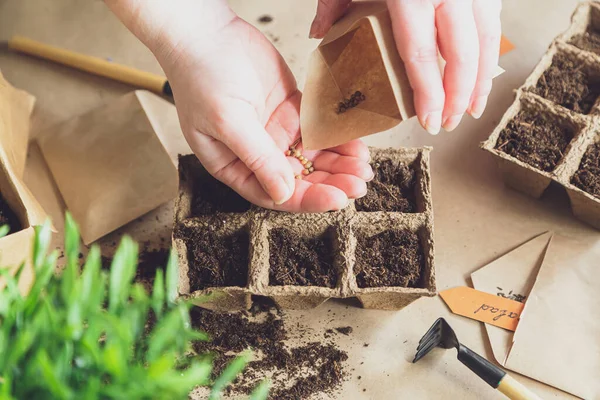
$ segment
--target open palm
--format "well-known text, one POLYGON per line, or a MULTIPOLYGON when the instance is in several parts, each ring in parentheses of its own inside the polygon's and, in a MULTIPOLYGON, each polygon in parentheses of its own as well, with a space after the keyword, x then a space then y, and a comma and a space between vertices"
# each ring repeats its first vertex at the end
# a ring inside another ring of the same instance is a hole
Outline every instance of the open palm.
POLYGON ((285 152, 300 136, 299 110, 301 96, 292 73, 279 53, 259 31, 236 16, 209 40, 210 45, 182 44, 162 63, 172 87, 182 129, 193 151, 209 172, 248 200, 260 206, 294 212, 320 212, 340 209, 346 206, 349 198, 357 198, 366 194, 366 184, 373 176, 367 147, 359 140, 328 150, 304 152, 304 156, 313 162, 315 172, 301 180, 293 178, 301 173, 303 167, 297 159, 285 156, 285 152))

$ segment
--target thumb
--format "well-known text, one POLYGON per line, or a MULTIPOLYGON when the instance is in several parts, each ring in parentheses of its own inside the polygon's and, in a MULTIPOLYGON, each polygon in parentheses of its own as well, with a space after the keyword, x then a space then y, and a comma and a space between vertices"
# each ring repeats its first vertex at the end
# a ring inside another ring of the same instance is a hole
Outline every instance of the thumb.
POLYGON ((309 38, 323 38, 335 21, 341 17, 348 7, 352 0, 318 0, 317 12, 310 29, 309 38))
POLYGON ((279 149, 272 138, 254 115, 244 118, 238 114, 238 118, 227 123, 226 129, 221 134, 220 139, 254 174, 264 190, 269 195, 276 205, 281 205, 291 198, 295 189, 295 180, 292 168, 281 149, 279 149))

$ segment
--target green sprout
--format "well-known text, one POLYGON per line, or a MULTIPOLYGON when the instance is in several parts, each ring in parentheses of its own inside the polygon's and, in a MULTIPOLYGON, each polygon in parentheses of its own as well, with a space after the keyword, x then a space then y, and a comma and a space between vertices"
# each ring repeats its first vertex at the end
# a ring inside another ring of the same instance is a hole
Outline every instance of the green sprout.
MULTIPOLYGON (((32 257, 34 274, 32 286, 27 295, 22 295, 18 287, 19 280, 25 269, 24 263, 13 276, 8 268, 0 269, 0 278, 3 286, 0 290, 0 400, 28 399, 186 399, 195 386, 212 386, 211 399, 219 399, 221 393, 245 367, 249 354, 244 354, 234 360, 215 381, 211 382, 212 360, 208 357, 190 357, 191 341, 208 340, 208 335, 192 328, 189 313, 190 303, 177 300, 178 270, 173 251, 165 270, 157 270, 152 291, 149 295, 141 284, 133 282, 137 266, 138 245, 129 237, 123 237, 109 271, 101 269, 101 254, 98 246, 92 246, 82 267, 79 258, 80 237, 78 227, 68 213, 65 224, 65 269, 56 274, 57 250, 48 253, 51 236, 50 223, 36 228, 32 257)), ((251 394, 251 399, 264 400, 268 395, 268 382, 264 382, 251 394)), ((9 231, 0 227, 0 233, 4 235, 9 231)))

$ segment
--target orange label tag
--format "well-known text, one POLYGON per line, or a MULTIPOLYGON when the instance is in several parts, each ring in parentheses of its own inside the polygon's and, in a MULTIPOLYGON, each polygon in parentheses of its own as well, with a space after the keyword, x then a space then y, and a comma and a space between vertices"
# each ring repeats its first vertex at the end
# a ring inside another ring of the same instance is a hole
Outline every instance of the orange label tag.
POLYGON ((509 52, 515 48, 515 46, 503 35, 501 36, 500 51, 500 56, 501 56, 509 52))
POLYGON ((443 300, 449 307, 453 313, 506 329, 515 332, 519 319, 524 307, 523 303, 476 290, 468 287, 457 287, 455 288, 446 290, 439 293, 443 300))

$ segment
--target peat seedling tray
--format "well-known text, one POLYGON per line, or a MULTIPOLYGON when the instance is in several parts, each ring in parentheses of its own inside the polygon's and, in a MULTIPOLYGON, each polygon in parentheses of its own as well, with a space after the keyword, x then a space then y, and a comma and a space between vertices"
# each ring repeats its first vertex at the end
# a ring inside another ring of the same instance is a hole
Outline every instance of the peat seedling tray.
POLYGON ((357 298, 365 308, 399 310, 422 296, 434 296, 436 292, 434 257, 433 218, 429 156, 430 148, 414 149, 371 149, 372 163, 377 176, 369 185, 369 195, 338 212, 311 214, 295 214, 266 210, 252 205, 209 175, 193 155, 181 156, 179 162, 180 192, 176 202, 173 246, 178 250, 180 270, 179 291, 182 296, 195 299, 198 306, 219 311, 232 311, 249 309, 252 295, 269 296, 283 309, 307 309, 316 307, 330 298, 357 298))
POLYGON ((556 38, 526 81, 516 92, 515 100, 482 148, 494 154, 506 185, 539 199, 553 180, 563 187, 568 193, 573 214, 582 221, 600 230, 600 3, 588 2, 580 4, 573 15, 570 27, 556 38))

